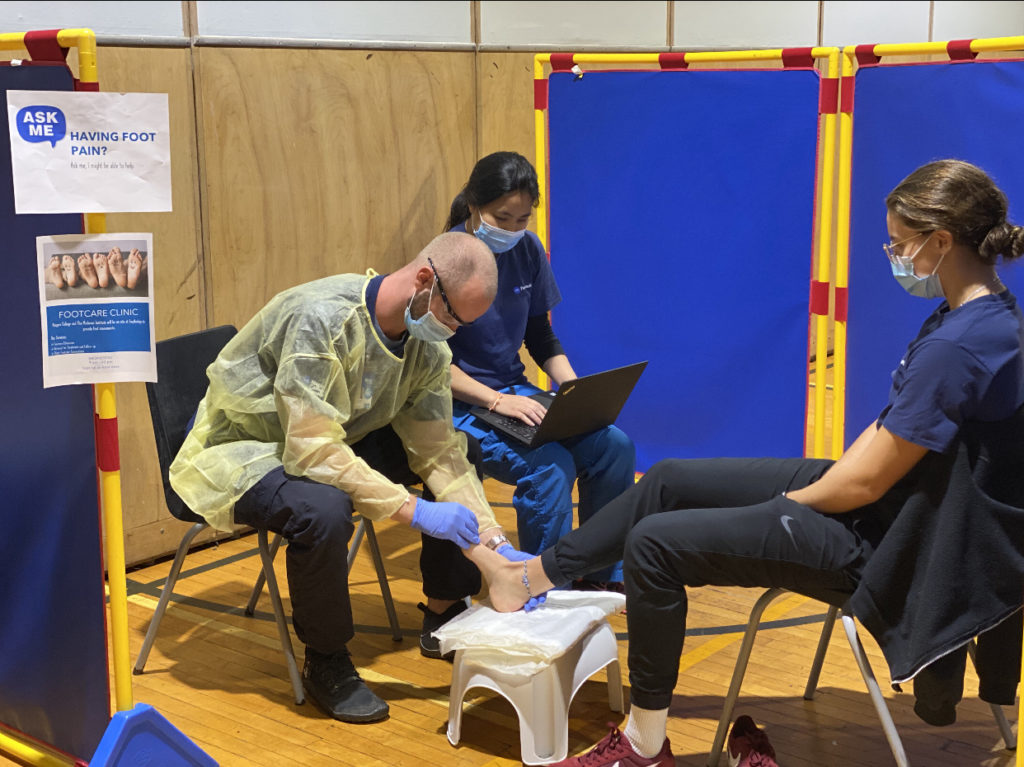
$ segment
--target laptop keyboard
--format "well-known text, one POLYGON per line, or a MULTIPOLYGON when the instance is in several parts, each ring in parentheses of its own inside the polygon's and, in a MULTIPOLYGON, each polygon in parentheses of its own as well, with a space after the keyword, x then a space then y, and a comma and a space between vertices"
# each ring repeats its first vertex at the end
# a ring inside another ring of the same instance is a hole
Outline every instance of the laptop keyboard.
POLYGON ((538 427, 534 425, 529 425, 516 418, 508 416, 499 416, 502 423, 506 430, 514 434, 527 442, 531 441, 538 427))

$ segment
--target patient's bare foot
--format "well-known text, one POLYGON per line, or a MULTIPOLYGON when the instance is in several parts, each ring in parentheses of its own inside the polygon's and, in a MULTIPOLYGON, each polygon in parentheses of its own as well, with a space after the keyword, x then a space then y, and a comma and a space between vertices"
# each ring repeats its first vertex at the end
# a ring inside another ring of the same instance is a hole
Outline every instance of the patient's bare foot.
POLYGON ((92 259, 94 268, 96 272, 99 286, 105 288, 109 285, 110 273, 107 264, 107 255, 98 252, 93 254, 92 259))
POLYGON ((522 608, 528 600, 527 590, 522 581, 523 571, 522 562, 496 562, 487 567, 482 569, 488 583, 488 595, 493 608, 499 612, 513 612, 522 608))
POLYGON ((115 247, 110 250, 107 256, 107 263, 111 275, 118 286, 123 287, 127 287, 127 270, 119 248, 115 247))
POLYGON ((91 256, 86 252, 78 257, 78 268, 82 277, 89 286, 96 289, 99 285, 98 277, 94 268, 91 256))
POLYGON ((130 252, 127 261, 127 288, 134 289, 146 271, 146 260, 137 249, 133 248, 130 252))
POLYGON ((62 275, 61 260, 58 256, 54 255, 51 258, 46 268, 47 281, 55 286, 59 289, 65 288, 65 282, 62 275))
POLYGON ((61 263, 61 267, 62 275, 67 285, 72 287, 76 285, 78 281, 78 277, 74 259, 71 255, 63 255, 61 263))

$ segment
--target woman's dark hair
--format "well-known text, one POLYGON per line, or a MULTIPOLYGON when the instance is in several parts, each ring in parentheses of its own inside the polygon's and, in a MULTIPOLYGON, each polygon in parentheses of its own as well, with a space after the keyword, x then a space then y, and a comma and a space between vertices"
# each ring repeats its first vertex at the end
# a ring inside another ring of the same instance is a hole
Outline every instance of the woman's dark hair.
POLYGON ((448 231, 470 217, 469 205, 479 208, 511 192, 524 191, 530 195, 534 208, 539 204, 539 189, 536 171, 530 162, 523 156, 515 152, 501 151, 485 156, 476 163, 465 186, 452 202, 450 213, 444 231, 448 231))
POLYGON ((1024 253, 1024 228, 1009 223, 1006 218, 1008 205, 1006 196, 983 170, 965 161, 946 159, 923 165, 905 178, 886 198, 886 205, 890 212, 902 219, 908 227, 920 231, 948 230, 956 242, 976 250, 984 264, 994 265, 1001 254, 1004 260, 1017 258, 1024 253))

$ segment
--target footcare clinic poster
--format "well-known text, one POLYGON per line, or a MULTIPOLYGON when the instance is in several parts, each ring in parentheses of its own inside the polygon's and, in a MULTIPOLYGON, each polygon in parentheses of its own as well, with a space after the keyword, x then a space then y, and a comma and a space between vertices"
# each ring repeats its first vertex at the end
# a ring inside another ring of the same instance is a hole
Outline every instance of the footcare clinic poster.
MULTIPOLYGON (((16 214, 160 212, 172 210, 168 103, 167 94, 33 91, 7 91, 7 105, 16 214)), ((36 253, 23 256, 36 259, 42 329, 43 386, 156 380, 153 298, 153 238, 149 233, 95 234, 54 234, 37 238, 36 253)))
POLYGON ((37 238, 37 251, 42 329, 43 387, 82 383, 157 381, 154 350, 152 236, 148 233, 111 234, 46 236, 37 238))

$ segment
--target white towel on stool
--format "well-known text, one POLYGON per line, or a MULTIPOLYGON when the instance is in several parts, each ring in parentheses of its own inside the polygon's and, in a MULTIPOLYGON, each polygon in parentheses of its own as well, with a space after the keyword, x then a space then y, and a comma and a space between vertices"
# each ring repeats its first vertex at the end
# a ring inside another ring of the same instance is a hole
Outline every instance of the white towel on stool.
POLYGON ((622 611, 625 606, 625 596, 612 592, 580 592, 564 590, 555 590, 547 593, 547 599, 540 607, 530 612, 499 613, 484 603, 474 605, 432 633, 440 640, 441 653, 464 649, 472 658, 494 670, 516 676, 533 676, 566 652, 589 630, 612 614, 622 611))

